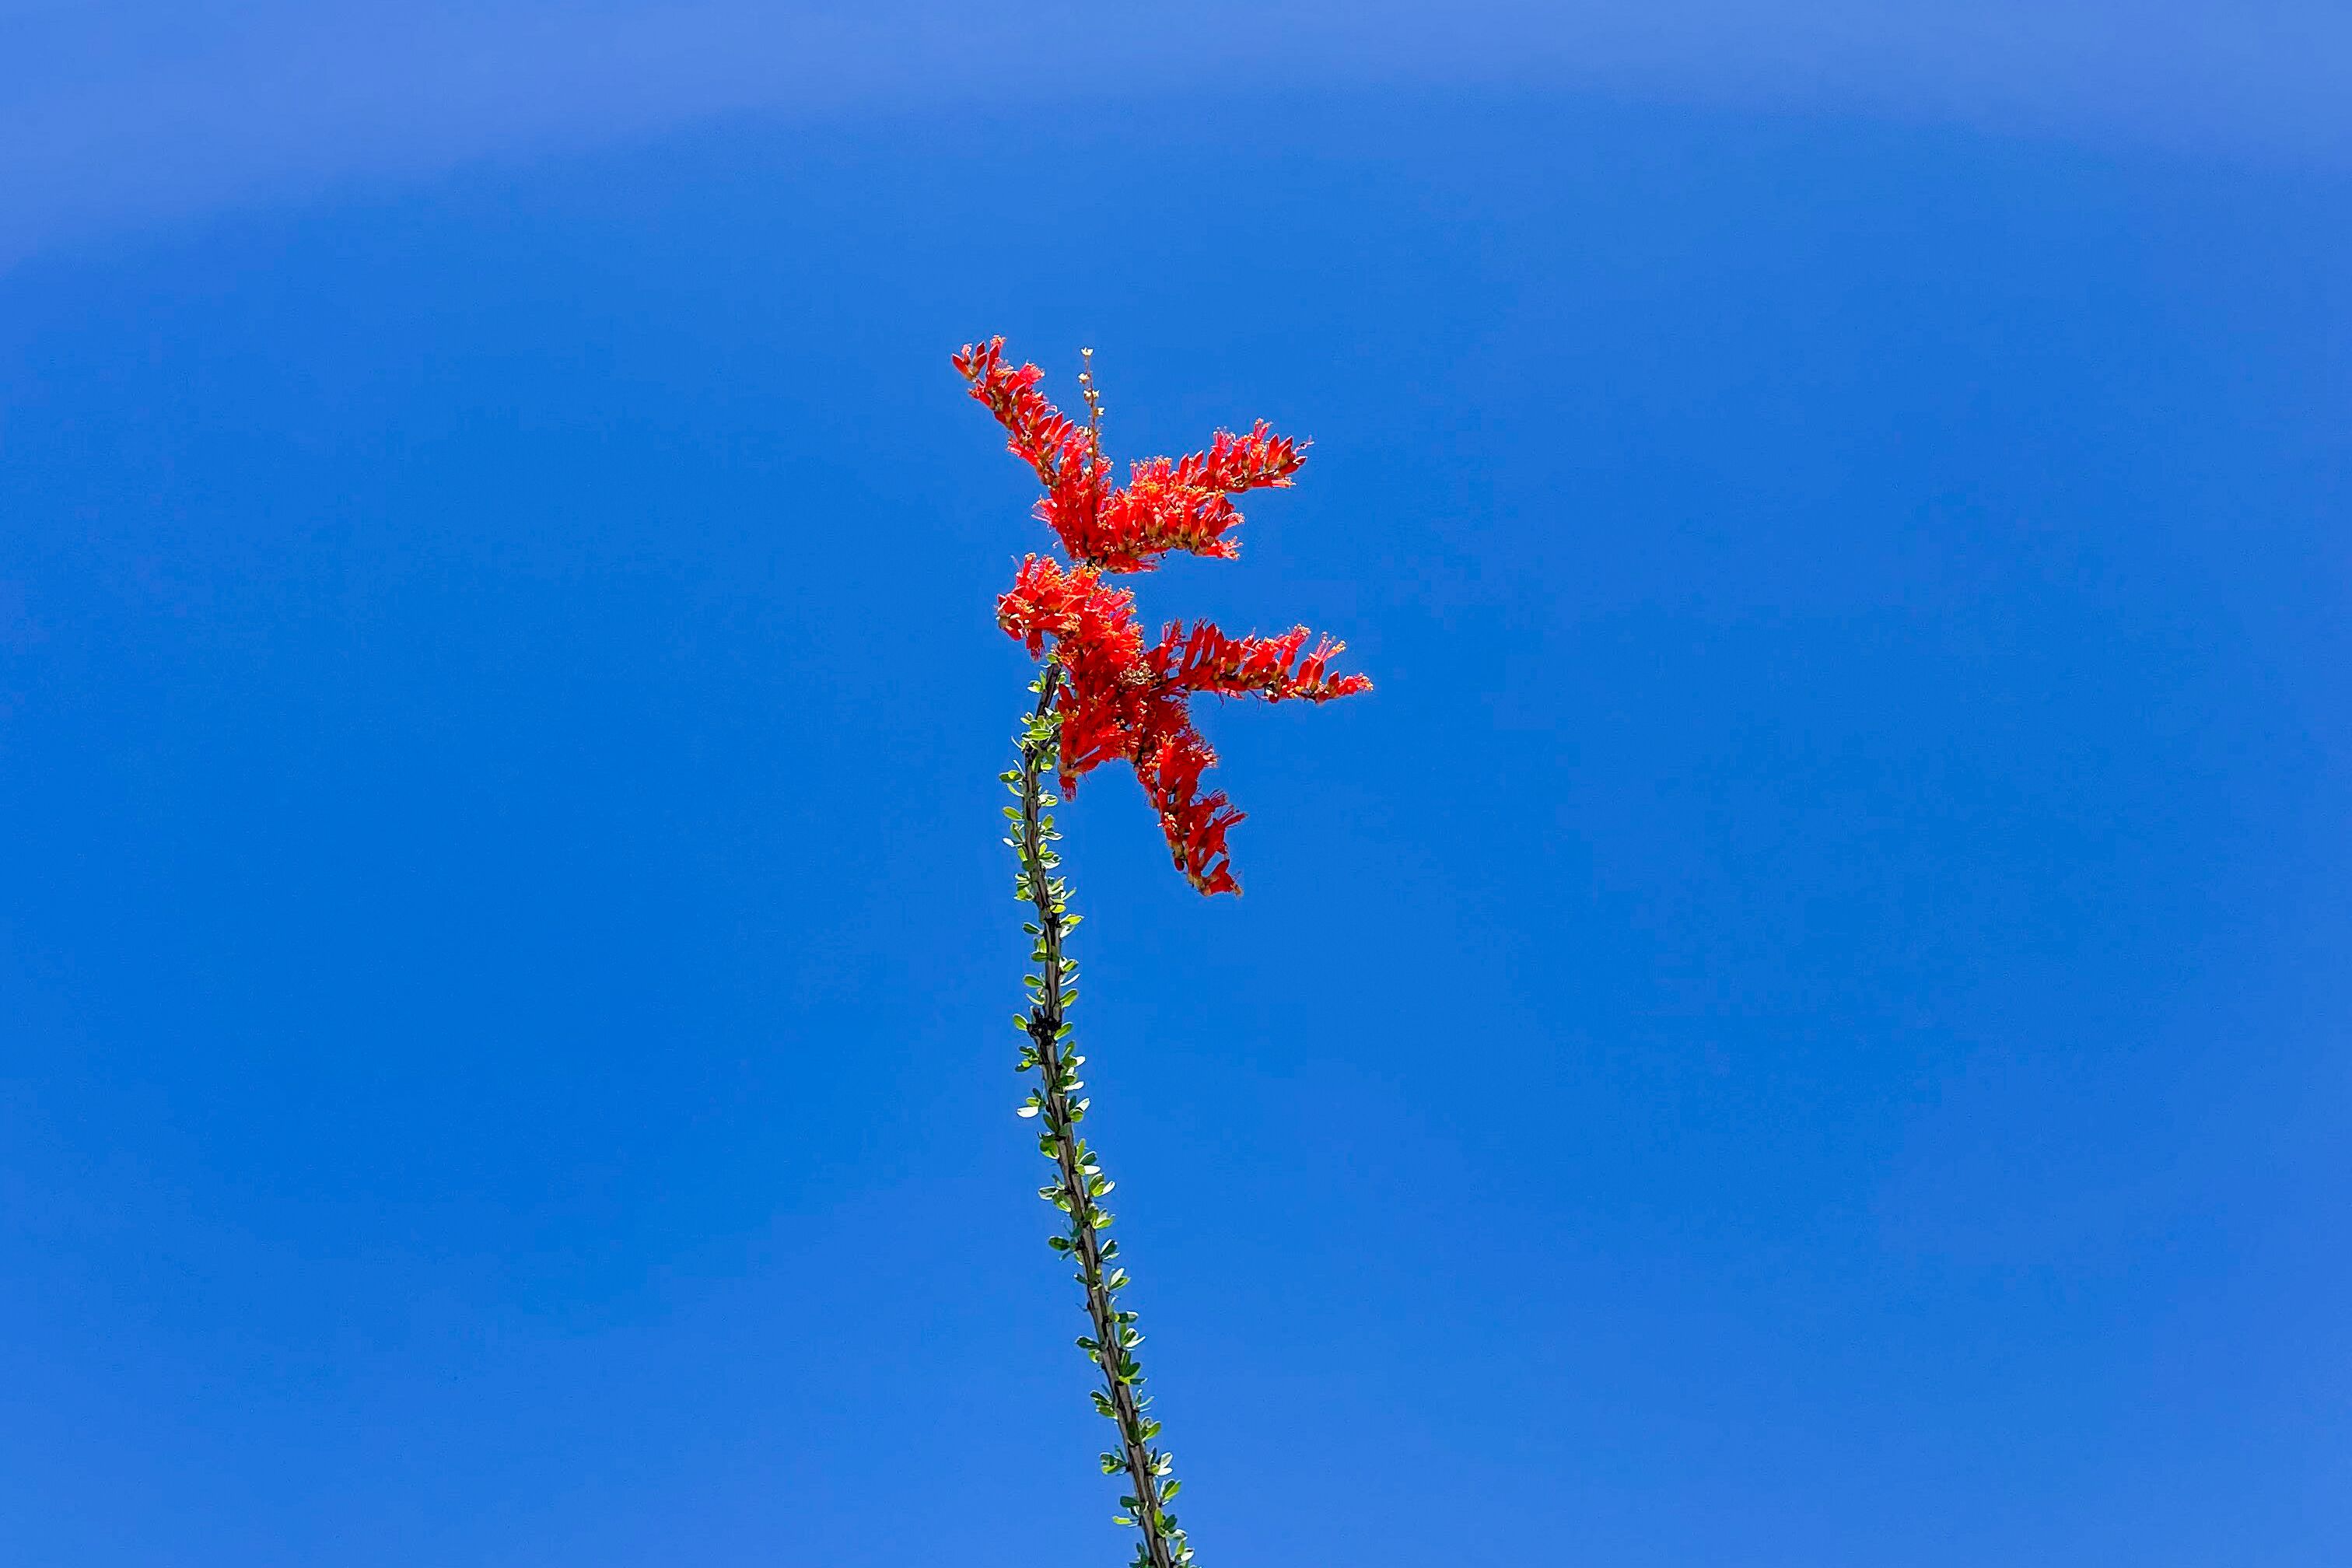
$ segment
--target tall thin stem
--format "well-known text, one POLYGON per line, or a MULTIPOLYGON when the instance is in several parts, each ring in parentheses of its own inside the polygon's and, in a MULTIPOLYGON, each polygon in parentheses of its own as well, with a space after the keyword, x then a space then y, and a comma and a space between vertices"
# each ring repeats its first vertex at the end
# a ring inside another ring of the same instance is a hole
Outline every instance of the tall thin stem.
POLYGON ((1038 699, 1020 734, 1020 769, 1002 776, 1020 804, 1005 809, 1015 824, 1016 895, 1034 907, 1032 972, 1026 977, 1032 1005, 1015 1020, 1025 1037, 1019 1066, 1041 1076, 1020 1112, 1040 1121, 1040 1151, 1055 1163, 1055 1179, 1038 1191, 1068 1218, 1065 1232, 1048 1243, 1076 1262, 1092 1331, 1076 1342, 1103 1373, 1103 1385, 1094 1395, 1097 1409, 1118 1429, 1119 1447, 1100 1456, 1106 1475, 1124 1471, 1132 1488, 1118 1522, 1134 1524, 1141 1532, 1135 1568, 1187 1568, 1195 1556, 1169 1507, 1181 1486, 1172 1476, 1172 1456, 1152 1446, 1161 1426, 1150 1417, 1135 1349, 1141 1342, 1134 1313, 1118 1308, 1116 1300, 1129 1276, 1115 1264, 1119 1244, 1101 1237, 1113 1217, 1098 1203, 1114 1186, 1077 1129, 1088 1109, 1076 1071, 1086 1059, 1074 1052, 1067 1011, 1076 999, 1076 967, 1065 957, 1066 940, 1081 918, 1069 912, 1066 882, 1053 873, 1059 862, 1046 781, 1059 767, 1060 719, 1055 703, 1063 671, 1049 660, 1032 687, 1038 699))

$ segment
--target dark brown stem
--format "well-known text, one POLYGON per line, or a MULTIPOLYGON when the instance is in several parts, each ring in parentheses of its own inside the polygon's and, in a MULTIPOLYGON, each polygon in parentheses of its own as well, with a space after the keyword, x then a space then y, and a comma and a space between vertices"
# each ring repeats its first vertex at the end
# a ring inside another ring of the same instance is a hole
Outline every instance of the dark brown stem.
POLYGON ((1118 1248, 1099 1237, 1109 1217, 1095 1202, 1110 1187, 1076 1130, 1087 1102, 1071 1098, 1080 1084, 1067 1038, 1065 943, 1069 920, 1058 879, 1052 877, 1051 823, 1045 815, 1046 770, 1054 763, 1054 731, 1049 726, 1062 675, 1058 665, 1048 664, 1040 682, 1037 710, 1021 751, 1019 852, 1027 894, 1036 914, 1038 976, 1027 1027, 1044 1085, 1034 1102, 1059 1178, 1055 1202, 1071 1216, 1066 1247, 1077 1261, 1093 1331, 1093 1358, 1103 1371, 1108 1413, 1118 1429, 1125 1470, 1135 1489, 1132 1516, 1142 1532, 1150 1568, 1177 1568, 1191 1556, 1166 1513, 1159 1458, 1149 1445, 1152 1433, 1136 1390, 1142 1378, 1128 1342, 1132 1316, 1118 1310, 1108 1265, 1118 1248))

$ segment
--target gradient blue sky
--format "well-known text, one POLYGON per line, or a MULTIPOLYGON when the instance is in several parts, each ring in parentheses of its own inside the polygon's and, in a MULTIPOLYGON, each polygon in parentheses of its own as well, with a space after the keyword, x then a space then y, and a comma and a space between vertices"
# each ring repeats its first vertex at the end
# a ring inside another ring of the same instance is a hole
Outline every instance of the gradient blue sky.
POLYGON ((1097 344, 1118 451, 1142 454, 1261 414, 1318 442, 1300 488, 1254 507, 1240 564, 1183 563, 1141 584, 1147 612, 1332 627, 1381 687, 1331 710, 1213 710, 1247 898, 1204 903, 1170 873, 1132 784, 1104 774, 1070 814, 1096 1103, 1195 1538, 1211 1564, 2336 1564, 2352 1531, 2352 1216, 2346 1201, 2352 668, 2344 522, 2352 412, 2352 47, 2320 7, 1725 7, 1483 4, 1445 15, 1395 5, 1213 11, 458 7, 0 6, 0 1558, 35 1565, 1112 1563, 1123 1556, 1010 1062, 1021 945, 993 814, 1025 665, 989 613, 1031 524, 1024 481, 944 362, 981 331, 1065 369, 1097 344))

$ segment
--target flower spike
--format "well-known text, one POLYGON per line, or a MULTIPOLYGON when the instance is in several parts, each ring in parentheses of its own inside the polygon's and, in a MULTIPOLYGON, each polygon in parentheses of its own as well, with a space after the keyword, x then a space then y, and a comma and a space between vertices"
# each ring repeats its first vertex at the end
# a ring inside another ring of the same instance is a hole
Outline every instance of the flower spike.
POLYGON ((1327 666, 1345 645, 1299 627, 1273 637, 1231 637, 1208 621, 1169 623, 1157 643, 1145 647, 1131 592, 1106 585, 1104 575, 1150 571, 1172 551, 1231 560, 1239 552, 1230 532, 1244 520, 1232 497, 1255 489, 1289 487, 1304 459, 1304 443, 1274 435, 1262 420, 1244 435, 1218 431, 1207 449, 1176 460, 1160 457, 1134 463, 1127 485, 1113 489, 1099 447, 1099 403, 1089 370, 1083 379, 1089 417, 1084 425, 1061 413, 1039 390, 1044 374, 1035 364, 1010 365, 998 337, 953 355, 954 366, 1007 433, 1007 447, 1033 469, 1044 489, 1035 514, 1052 529, 1074 564, 1030 554, 997 606, 1000 625, 1034 657, 1049 657, 1066 672, 1055 700, 1062 727, 1058 780, 1067 795, 1091 768, 1115 759, 1130 763, 1159 816, 1173 862, 1198 891, 1239 893, 1226 851, 1226 832, 1244 816, 1220 790, 1202 795, 1198 784, 1217 755, 1191 721, 1188 699, 1196 694, 1322 702, 1371 689, 1362 674, 1331 675, 1327 666))

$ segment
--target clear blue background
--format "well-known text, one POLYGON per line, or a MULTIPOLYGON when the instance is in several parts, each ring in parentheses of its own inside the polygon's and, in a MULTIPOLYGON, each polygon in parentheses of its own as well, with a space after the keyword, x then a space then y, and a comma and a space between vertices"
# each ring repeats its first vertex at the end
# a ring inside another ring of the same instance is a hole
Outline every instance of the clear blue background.
POLYGON ((1123 1555, 1032 1142, 1011 1113, 1020 936, 994 814, 1027 664, 992 625, 992 598, 1038 534, 1026 480, 945 360, 987 331, 1066 374, 1096 344, 1117 453, 1181 449, 1257 415, 1317 440, 1299 488, 1253 505, 1241 563, 1182 563, 1139 584, 1146 613, 1335 630, 1380 690, 1328 710, 1212 709, 1246 898, 1202 901, 1170 871, 1132 781, 1098 774, 1068 816, 1097 1117, 1194 1536, 1210 1564, 2336 1563, 2352 1525, 2347 1021, 2352 176, 2326 158, 2137 145, 1823 107, 1403 82, 730 117, 27 240, 0 299, 0 1552, 30 1564, 1111 1563, 1123 1555))

